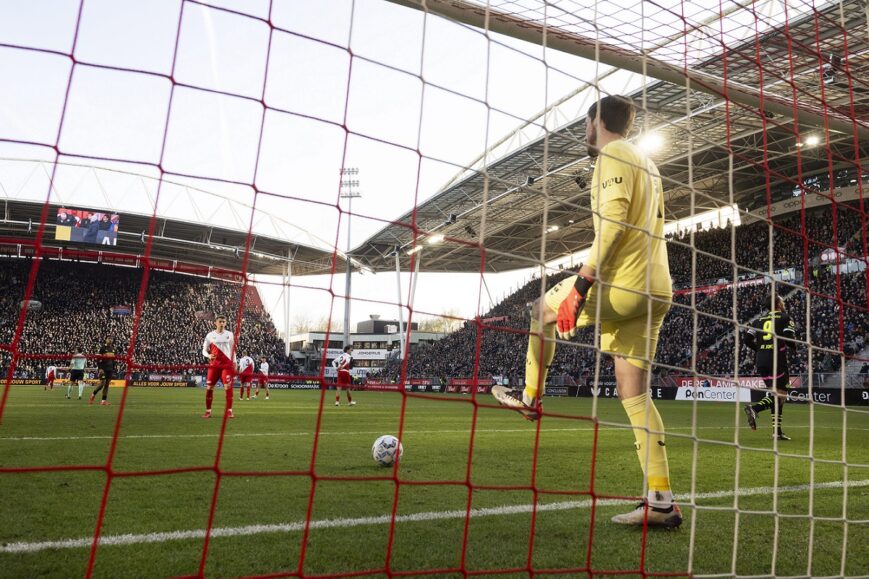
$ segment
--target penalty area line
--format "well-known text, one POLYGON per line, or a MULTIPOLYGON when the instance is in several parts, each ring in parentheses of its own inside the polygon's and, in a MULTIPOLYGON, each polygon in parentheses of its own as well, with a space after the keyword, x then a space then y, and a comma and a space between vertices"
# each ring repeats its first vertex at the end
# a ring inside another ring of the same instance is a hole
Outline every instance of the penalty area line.
MULTIPOLYGON (((700 493, 695 495, 695 501, 733 497, 734 494, 743 497, 807 491, 811 489, 815 490, 867 487, 869 483, 868 479, 864 480, 830 482, 811 485, 796 485, 780 487, 758 487, 700 493)), ((122 546, 159 543, 195 539, 204 539, 206 533, 203 528, 194 530, 102 536, 99 541, 100 546, 122 546)), ((27 554, 49 550, 90 548, 94 537, 36 542, 15 542, 0 545, 0 553, 27 554)), ((236 527, 216 527, 211 530, 211 537, 216 538, 299 532, 305 529, 305 521, 291 523, 251 525, 236 527)), ((309 529, 350 528, 354 527, 390 524, 391 515, 368 517, 329 519, 310 521, 309 529)), ((440 520, 463 519, 467 516, 466 510, 449 510, 424 512, 395 516, 396 523, 421 522, 440 520)), ((472 509, 469 516, 474 518, 515 515, 532 513, 533 504, 523 504, 488 508, 472 509)), ((584 509, 592 507, 592 499, 569 501, 541 504, 537 504, 537 512, 547 512, 584 509)), ((628 500, 602 499, 597 501, 598 508, 623 504, 628 500)))
MULTIPOLYGON (((88 436, 25 437, 0 437, 0 442, 6 441, 13 442, 33 441, 86 440, 101 439, 110 440, 114 437, 107 435, 92 435, 88 436)), ((120 435, 117 439, 212 438, 219 438, 221 433, 189 434, 173 434, 120 435)), ((292 437, 314 436, 314 432, 298 431, 282 432, 223 433, 223 438, 238 437, 277 437, 281 436, 292 437)), ((440 429, 436 430, 405 430, 404 435, 449 433, 470 434, 470 429, 440 429)), ((340 435, 344 436, 365 435, 377 435, 383 433, 379 431, 321 431, 319 435, 340 435)), ((508 433, 512 432, 523 433, 534 432, 528 428, 506 429, 484 429, 476 428, 476 433, 508 433)), ((592 427, 583 427, 581 428, 569 428, 541 429, 545 432, 564 432, 593 431, 592 427)), ((626 429, 631 427, 625 425, 626 429)))
MULTIPOLYGON (((110 440, 114 437, 107 435, 89 435, 87 436, 56 436, 48 437, 26 436, 0 436, 0 442, 55 441, 90 440, 110 440)), ((118 435, 118 439, 134 440, 139 439, 218 438, 220 433, 209 433, 191 434, 179 433, 173 434, 118 435)), ((294 437, 313 436, 315 432, 297 431, 276 432, 224 433, 224 438, 245 437, 294 437)), ((405 430, 404 435, 427 434, 470 434, 470 429, 438 429, 434 430, 405 430)), ((474 432, 478 434, 501 433, 533 433, 534 428, 488 429, 476 428, 474 432)), ((690 427, 669 427, 667 431, 735 430, 735 426, 699 426, 695 428, 690 427)), ((344 436, 367 435, 380 435, 382 431, 320 431, 320 435, 340 435, 344 436)), ((551 428, 541 427, 541 432, 589 432, 595 430, 591 427, 563 428, 551 428)), ((601 430, 628 431, 633 427, 628 425, 601 424, 601 430)), ((816 425, 813 430, 840 430, 842 428, 816 425)), ((788 425, 788 429, 812 429, 809 425, 794 425, 788 425)), ((847 431, 869 431, 869 428, 858 428, 848 427, 847 431)), ((748 425, 742 425, 740 429, 749 430, 748 425)))

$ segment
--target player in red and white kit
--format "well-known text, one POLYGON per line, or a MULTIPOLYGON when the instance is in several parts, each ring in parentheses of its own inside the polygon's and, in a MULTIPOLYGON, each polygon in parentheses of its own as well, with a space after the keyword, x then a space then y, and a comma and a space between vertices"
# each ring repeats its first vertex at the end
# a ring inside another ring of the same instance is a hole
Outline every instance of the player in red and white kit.
POLYGON ((261 387, 265 389, 265 399, 269 400, 268 376, 269 370, 269 365, 266 357, 262 357, 257 378, 258 378, 258 382, 254 397, 257 398, 261 387))
POLYGON ((352 365, 352 359, 353 345, 344 346, 343 352, 332 364, 337 368, 336 399, 335 405, 340 406, 340 392, 343 387, 346 391, 347 399, 350 407, 356 405, 352 398, 350 391, 352 384, 352 378, 350 372, 352 365))
POLYGON ((233 395, 232 391, 235 371, 237 367, 235 359, 233 334, 226 329, 226 318, 222 316, 217 316, 214 323, 215 329, 207 334, 203 344, 202 353, 209 361, 206 378, 206 411, 203 418, 210 418, 213 398, 213 390, 218 380, 222 382, 225 392, 227 418, 234 418, 232 407, 233 395))
POLYGON ((46 370, 46 380, 47 382, 43 390, 53 390, 54 381, 57 376, 57 367, 53 365, 49 365, 46 370))
POLYGON ((239 361, 238 365, 239 369, 240 391, 240 400, 243 400, 245 396, 245 388, 247 391, 247 400, 250 400, 251 384, 253 380, 254 362, 252 358, 248 356, 243 356, 239 361))

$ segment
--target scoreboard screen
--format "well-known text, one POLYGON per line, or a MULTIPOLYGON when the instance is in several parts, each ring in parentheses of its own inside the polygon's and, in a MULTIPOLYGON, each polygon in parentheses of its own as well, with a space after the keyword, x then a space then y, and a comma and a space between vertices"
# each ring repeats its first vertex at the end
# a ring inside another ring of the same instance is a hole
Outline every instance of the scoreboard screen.
POLYGON ((97 210, 58 208, 56 218, 55 240, 96 245, 107 245, 112 246, 116 245, 119 226, 119 215, 113 212, 97 210))

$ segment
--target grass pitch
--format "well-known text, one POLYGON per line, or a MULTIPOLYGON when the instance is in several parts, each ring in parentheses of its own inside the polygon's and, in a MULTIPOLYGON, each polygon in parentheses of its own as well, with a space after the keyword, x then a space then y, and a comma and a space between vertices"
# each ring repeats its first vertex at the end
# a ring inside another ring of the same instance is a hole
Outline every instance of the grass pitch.
MULTIPOLYGON (((467 395, 405 400, 402 442, 405 449, 395 484, 391 470, 376 466, 370 448, 377 435, 399 433, 403 399, 398 393, 355 392, 356 407, 334 407, 334 392, 327 392, 320 415, 320 392, 272 391, 270 400, 235 401, 236 419, 228 422, 218 460, 223 394, 215 396, 216 418, 202 420, 204 390, 129 389, 112 467, 114 471, 93 572, 96 577, 146 577, 188 575, 233 576, 274 573, 333 574, 372 571, 371 576, 386 577, 386 569, 412 576, 434 569, 452 570, 434 576, 459 578, 462 569, 507 578, 534 575, 587 576, 583 570, 628 572, 802 576, 865 576, 869 569, 869 416, 864 412, 795 404, 785 407, 784 426, 793 440, 772 448, 768 414, 762 415, 757 433, 744 428, 741 407, 725 403, 656 402, 667 426, 671 477, 686 520, 677 531, 643 531, 610 524, 609 517, 633 507, 633 500, 602 500, 591 508, 590 489, 600 497, 641 495, 642 479, 626 417, 617 400, 600 399, 597 410, 601 423, 593 466, 594 432, 591 399, 546 399, 546 410, 572 418, 544 417, 540 428, 503 409, 474 407, 467 395), (212 534, 203 560, 204 535, 215 490, 217 499, 212 534), (147 471, 181 471, 153 476, 131 476, 147 471)), ((105 469, 0 474, 0 577, 73 577, 84 575, 107 477, 105 469)), ((40 387, 12 387, 0 430, 0 468, 106 465, 122 392, 111 391, 112 407, 101 407, 65 398, 65 389, 45 393, 40 387)), ((478 401, 494 404, 488 395, 478 401)))

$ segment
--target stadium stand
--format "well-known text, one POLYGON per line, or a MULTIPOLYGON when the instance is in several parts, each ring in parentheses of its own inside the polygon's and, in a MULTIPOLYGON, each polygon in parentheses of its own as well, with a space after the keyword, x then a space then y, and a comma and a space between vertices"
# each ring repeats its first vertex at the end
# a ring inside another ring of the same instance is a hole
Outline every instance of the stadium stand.
MULTIPOLYGON (((691 292, 677 294, 662 331, 655 363, 660 365, 690 368, 694 357, 694 336, 696 332, 696 368, 699 373, 716 376, 729 376, 734 374, 734 353, 736 341, 731 321, 735 302, 741 323, 747 323, 766 306, 764 284, 752 285, 750 278, 739 288, 723 287, 707 294, 695 293, 697 316, 696 323, 691 308, 691 292)), ((763 220, 735 228, 730 227, 694 232, 694 245, 698 249, 695 281, 692 285, 691 247, 679 243, 685 236, 684 232, 668 244, 671 272, 676 288, 700 287, 733 277, 730 253, 734 247, 739 265, 757 271, 767 271, 769 224, 763 220), (700 251, 722 258, 703 255, 700 251)), ((809 268, 812 311, 811 345, 826 349, 843 351, 847 355, 858 353, 869 338, 869 314, 863 304, 867 304, 865 276, 862 272, 840 275, 842 308, 837 307, 835 266, 813 264, 809 268), (839 347, 839 310, 843 313, 845 334, 839 347)), ((483 327, 480 348, 480 376, 501 375, 518 382, 524 370, 524 358, 517 353, 524 352, 529 313, 528 304, 540 294, 540 279, 533 279, 480 318, 508 318, 491 324, 509 331, 483 327)), ((477 325, 469 321, 464 328, 429 346, 421 347, 409 356, 407 373, 409 377, 432 377, 469 376, 473 370, 477 325)), ((558 348, 549 376, 567 375, 575 379, 592 374, 596 362, 592 329, 579 331, 574 341, 581 347, 558 348)), ((789 231, 802 229, 800 214, 779 219, 774 230, 776 255, 773 271, 795 267, 797 277, 803 272, 804 238, 789 231)), ((836 247, 849 247, 861 243, 859 213, 839 206, 836 221, 836 247)), ((830 205, 806 213, 805 228, 811 238, 833 245, 833 222, 830 205)), ((801 332, 798 339, 805 340, 807 292, 782 285, 788 308, 801 332)), ((831 372, 839 369, 843 357, 817 350, 811 358, 814 372, 831 372)), ((742 344, 739 357, 739 374, 752 374, 754 354, 742 344)), ((808 368, 808 350, 802 347, 794 358, 791 373, 805 373, 808 368)), ((400 378, 401 360, 392 360, 378 376, 393 380, 400 378)), ((546 288, 551 287, 570 273, 560 272, 546 277, 546 288)), ((810 244, 810 264, 815 262, 826 246, 810 244)), ((612 374, 612 360, 603 356, 599 373, 612 374)), ((741 269, 738 274, 760 279, 758 274, 741 269)))
MULTIPOLYGON (((19 348, 26 355, 43 355, 58 354, 56 358, 22 358, 16 366, 15 378, 41 377, 44 367, 51 363, 65 366, 74 348, 81 348, 86 353, 96 353, 106 335, 114 336, 119 352, 127 352, 134 315, 114 315, 110 309, 114 306, 135 304, 141 283, 142 269, 66 261, 44 260, 39 269, 33 296, 43 307, 28 313, 19 348)), ((192 374, 196 371, 188 366, 204 364, 201 351, 203 337, 211 328, 211 320, 197 319, 196 312, 224 313, 228 318, 228 328, 234 331, 241 286, 225 281, 153 270, 149 276, 135 352, 136 362, 158 372, 162 367, 184 366, 188 368, 168 368, 174 373, 192 374)), ((268 357, 273 374, 294 374, 297 370, 295 363, 284 354, 284 345, 269 315, 258 298, 246 302, 238 353, 268 357)), ((0 297, 0 343, 11 343, 15 332, 21 299, 32 261, 5 259, 0 268, 0 286, 10 289, 0 297)))
MULTIPOLYGON (((799 212, 786 216, 775 223, 773 248, 774 256, 773 270, 790 267, 802 267, 806 251, 810 262, 815 259, 829 246, 844 247, 846 252, 860 254, 860 215, 855 204, 838 204, 835 219, 836 229, 835 242, 833 232, 834 220, 830 206, 807 212, 804 227, 799 212), (805 231, 810 242, 804 247, 805 238, 797 233, 801 230, 805 231)), ((701 286, 722 278, 733 279, 733 262, 738 263, 739 269, 736 275, 743 275, 752 270, 766 273, 769 269, 769 224, 765 221, 757 221, 737 228, 739 235, 734 246, 731 237, 734 230, 730 227, 695 233, 694 244, 697 254, 696 285, 701 286), (736 255, 731 259, 732 247, 736 247, 736 255)), ((676 288, 687 287, 691 282, 692 255, 693 251, 687 233, 673 237, 668 245, 671 273, 676 288)))
MULTIPOLYGON (((58 354, 58 358, 22 359, 16 368, 15 377, 39 377, 48 363, 63 365, 74 348, 96 353, 105 334, 114 336, 122 352, 128 347, 133 316, 111 314, 111 306, 135 304, 141 281, 142 269, 53 260, 42 262, 33 297, 44 305, 41 310, 29 312, 20 347, 25 354, 58 354)), ((201 364, 201 340, 211 327, 211 321, 196 319, 196 311, 228 313, 230 329, 234 327, 241 286, 225 281, 153 270, 150 275, 136 348, 137 363, 157 369, 188 366, 183 373, 194 374, 193 365, 201 364)), ((696 351, 696 368, 699 373, 717 376, 733 375, 736 338, 730 321, 735 303, 743 323, 760 313, 764 306, 764 285, 747 285, 736 288, 724 287, 707 294, 695 292, 697 317, 691 312, 692 292, 678 293, 665 323, 655 362, 665 367, 690 368, 696 351)), ((842 308, 838 307, 835 271, 829 266, 813 266, 809 269, 812 311, 811 345, 852 355, 860 351, 869 340, 869 313, 858 305, 866 303, 864 274, 840 275, 842 308), (841 349, 838 330, 840 308, 844 322, 841 349)), ((524 370, 524 351, 530 302, 540 294, 540 279, 533 279, 481 317, 498 321, 480 325, 480 374, 486 376, 499 375, 519 380, 524 370)), ((696 288, 732 277, 730 254, 733 246, 741 266, 766 272, 769 224, 762 221, 732 229, 728 227, 693 233, 697 249, 696 288)), ((445 378, 472 375, 478 326, 471 320, 460 329, 437 343, 414 350, 408 360, 408 376, 445 378)), ((257 293, 251 292, 247 301, 239 353, 268 356, 275 374, 298 374, 302 372, 284 352, 284 345, 257 293)), ((0 298, 0 343, 11 343, 30 262, 23 260, 4 260, 0 282, 12 290, 0 298)), ((558 349, 550 375, 578 378, 591 375, 596 363, 592 329, 584 329, 575 340, 576 347, 558 349)), ((775 230, 776 267, 802 270, 803 238, 786 230, 800 225, 799 214, 778 220, 775 230)), ((691 288, 691 255, 682 232, 668 246, 675 288, 691 288)), ((836 238, 840 248, 860 242, 858 212, 838 210, 836 238)), ((813 239, 834 239, 829 205, 806 214, 806 229, 813 239)), ((784 287, 788 308, 805 338, 807 292, 784 287)), ((814 372, 833 372, 840 368, 842 357, 820 350, 811 357, 814 372)), ((393 358, 376 377, 396 380, 400 377, 401 361, 393 358)), ((794 358, 792 373, 805 373, 808 367, 808 351, 802 347, 794 358)), ((752 353, 742 345, 739 357, 739 373, 752 373, 752 353)), ((546 276, 546 287, 551 287, 570 272, 560 272, 546 276)), ((601 357, 599 373, 612 374, 612 359, 601 357)), ((816 245, 811 259, 816 261, 824 247, 816 245)))

